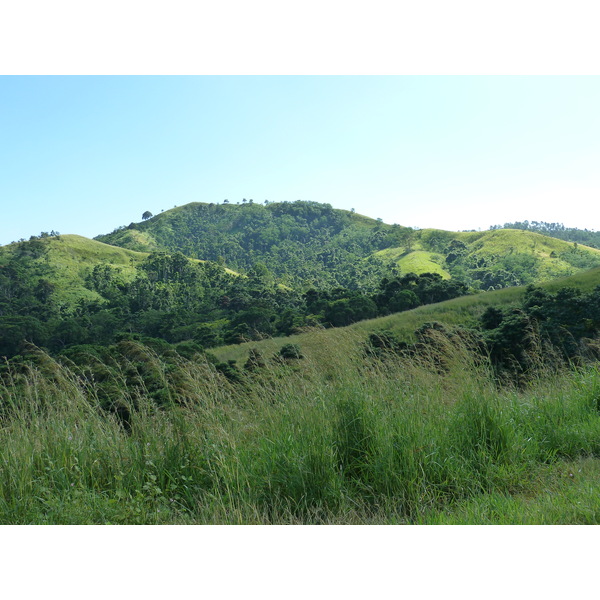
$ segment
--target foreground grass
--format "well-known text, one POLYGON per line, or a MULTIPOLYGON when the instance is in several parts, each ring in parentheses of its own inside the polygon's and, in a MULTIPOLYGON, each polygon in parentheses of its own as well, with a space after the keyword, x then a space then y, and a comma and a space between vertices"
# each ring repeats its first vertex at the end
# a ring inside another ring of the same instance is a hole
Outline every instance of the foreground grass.
POLYGON ((147 399, 147 391, 118 385, 122 373, 109 369, 120 403, 131 406, 131 433, 99 406, 98 384, 41 354, 34 366, 20 373, 10 372, 0 390, 3 408, 0 435, 0 523, 86 523, 169 524, 368 523, 597 523, 600 516, 600 414, 600 371, 594 366, 576 371, 537 372, 526 389, 499 389, 485 363, 475 362, 464 348, 448 348, 445 372, 437 374, 428 361, 393 360, 367 363, 358 355, 356 341, 349 332, 340 332, 335 344, 315 348, 312 358, 280 364, 269 362, 261 371, 247 374, 243 383, 232 385, 199 358, 169 368, 141 346, 136 351, 169 382, 174 404, 159 409, 147 399))
POLYGON ((553 525, 568 524, 598 524, 600 520, 600 460, 593 458, 584 458, 573 461, 560 460, 540 472, 539 479, 531 493, 512 495, 497 492, 459 503, 450 510, 434 512, 417 520, 419 524, 547 524, 553 525))

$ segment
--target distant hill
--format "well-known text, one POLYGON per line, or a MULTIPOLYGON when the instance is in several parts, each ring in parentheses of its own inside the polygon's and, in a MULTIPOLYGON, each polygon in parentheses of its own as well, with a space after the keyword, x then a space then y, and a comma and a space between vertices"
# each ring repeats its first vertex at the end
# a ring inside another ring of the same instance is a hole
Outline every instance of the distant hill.
POLYGON ((0 247, 0 269, 6 269, 11 260, 19 260, 26 273, 34 276, 34 272, 40 277, 49 281, 54 287, 57 301, 69 305, 76 303, 79 299, 92 300, 100 300, 101 296, 96 292, 89 289, 85 282, 86 277, 96 265, 107 265, 115 270, 123 281, 130 281, 136 276, 136 268, 149 255, 124 248, 112 246, 77 235, 58 235, 14 243, 0 247))
POLYGON ((451 232, 440 230, 429 229, 417 232, 418 240, 414 245, 414 249, 420 249, 430 252, 429 260, 445 270, 448 275, 462 280, 473 287, 484 291, 525 284, 537 283, 571 275, 600 265, 600 250, 554 238, 531 231, 503 229, 480 232, 451 232))
POLYGON ((100 241, 134 250, 150 252, 159 249, 181 252, 187 256, 216 261, 238 270, 248 270, 258 265, 284 284, 305 289, 341 286, 353 289, 371 289, 396 266, 403 273, 437 273, 443 277, 459 279, 475 289, 488 290, 543 281, 566 276, 600 265, 600 250, 554 238, 533 231, 504 229, 480 232, 454 232, 432 229, 417 230, 389 224, 344 210, 333 209, 329 204, 297 201, 292 203, 246 204, 241 205, 193 203, 167 211, 140 223, 133 223, 110 234, 96 237, 100 241))
POLYGON ((281 283, 295 287, 324 287, 373 288, 390 269, 385 260, 374 255, 381 249, 403 245, 403 239, 413 231, 409 228, 389 225, 349 211, 333 209, 329 204, 298 201, 287 203, 272 203, 265 205, 250 203, 240 205, 193 203, 164 212, 140 223, 133 223, 110 234, 96 237, 98 241, 135 250, 148 252, 158 249, 181 252, 187 256, 219 262, 235 270, 247 271, 260 265, 281 283))
MULTIPOLYGON (((80 299, 98 301, 102 301, 104 296, 90 288, 89 277, 95 267, 102 266, 110 268, 117 281, 124 283, 130 282, 139 276, 141 266, 151 254, 111 245, 77 235, 68 234, 52 236, 0 246, 0 269, 13 259, 31 259, 21 264, 30 269, 29 274, 35 271, 54 285, 56 300, 68 306, 75 305, 80 299)), ((231 274, 237 274, 229 269, 222 269, 231 274)), ((190 259, 191 263, 202 262, 190 259)))
MULTIPOLYGON (((340 287, 303 291, 280 284, 265 267, 258 264, 241 275, 213 262, 189 258, 179 252, 158 251, 149 253, 134 251, 73 235, 44 235, 0 248, 0 356, 15 356, 28 341, 59 353, 80 345, 106 346, 127 337, 160 339, 171 344, 186 343, 189 352, 223 344, 286 334, 319 324, 330 327, 344 325, 363 319, 469 293, 466 285, 429 274, 381 278, 370 292, 340 287)), ((375 269, 366 273, 373 279, 377 273, 375 269)))
POLYGON ((319 203, 300 201, 262 205, 250 203, 239 205, 194 203, 159 214, 92 240, 76 235, 42 235, 0 248, 0 356, 14 356, 30 341, 58 353, 80 345, 109 345, 126 338, 159 340, 182 347, 189 353, 243 341, 285 336, 317 326, 337 327, 395 313, 481 291, 505 290, 509 297, 515 286, 550 281, 600 266, 600 250, 523 230, 497 230, 482 232, 453 232, 433 229, 419 230, 393 225, 319 203))
POLYGON ((194 334, 186 332, 172 333, 179 326, 209 322, 231 314, 235 309, 219 308, 220 297, 234 298, 250 287, 253 281, 213 263, 187 258, 181 254, 143 253, 109 245, 75 235, 46 235, 0 247, 0 356, 12 356, 22 348, 26 341, 57 351, 76 344, 106 344, 114 342, 118 337, 138 332, 164 338, 168 333, 188 339, 194 334))
POLYGON ((525 220, 520 222, 506 223, 503 225, 493 225, 489 230, 504 229, 517 229, 535 232, 550 236, 556 238, 589 246, 595 248, 600 249, 600 231, 567 227, 560 223, 551 223, 525 220))

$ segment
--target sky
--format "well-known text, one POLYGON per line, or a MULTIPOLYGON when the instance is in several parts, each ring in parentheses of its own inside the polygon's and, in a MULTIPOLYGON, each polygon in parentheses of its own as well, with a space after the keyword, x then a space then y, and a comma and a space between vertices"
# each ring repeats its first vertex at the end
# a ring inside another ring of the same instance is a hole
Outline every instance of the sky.
POLYGON ((0 80, 0 245, 49 230, 92 237, 139 220, 144 211, 155 213, 191 202, 312 200, 405 226, 454 230, 477 229, 519 220, 558 222, 581 228, 600 229, 600 210, 594 209, 600 196, 600 76, 506 76, 4 76, 0 80))

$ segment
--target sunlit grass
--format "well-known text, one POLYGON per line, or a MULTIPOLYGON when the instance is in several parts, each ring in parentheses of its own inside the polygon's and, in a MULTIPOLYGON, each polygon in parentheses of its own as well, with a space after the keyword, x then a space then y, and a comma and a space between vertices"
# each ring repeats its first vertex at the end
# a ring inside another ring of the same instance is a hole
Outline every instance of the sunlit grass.
POLYGON ((129 349, 130 361, 142 361, 167 383, 172 403, 157 407, 143 387, 123 387, 121 370, 128 366, 107 365, 105 376, 113 378, 120 393, 119 402, 131 409, 130 433, 99 400, 98 384, 40 352, 30 369, 8 371, 0 388, 3 412, 0 433, 0 523, 593 523, 600 515, 596 481, 600 451, 600 372, 596 366, 562 372, 538 370, 525 388, 499 388, 486 362, 472 356, 466 348, 447 342, 443 372, 437 372, 426 357, 411 360, 397 356, 383 362, 366 360, 361 354, 356 332, 338 330, 335 337, 314 335, 311 348, 301 348, 307 358, 283 363, 266 358, 266 367, 244 375, 242 384, 231 384, 201 357, 169 365, 139 344, 129 349))

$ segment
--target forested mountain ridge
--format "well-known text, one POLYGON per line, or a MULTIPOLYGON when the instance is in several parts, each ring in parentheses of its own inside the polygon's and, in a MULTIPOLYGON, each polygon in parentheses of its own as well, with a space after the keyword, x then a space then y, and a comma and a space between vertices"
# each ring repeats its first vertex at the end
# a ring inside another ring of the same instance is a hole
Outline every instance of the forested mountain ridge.
POLYGON ((366 287, 374 288, 380 278, 389 273, 389 262, 373 255, 379 250, 404 245, 406 239, 412 235, 412 229, 384 223, 349 211, 334 209, 330 205, 311 202, 298 201, 287 203, 271 203, 264 205, 248 203, 242 205, 193 203, 167 211, 140 223, 133 223, 110 234, 96 237, 99 241, 140 251, 152 251, 158 249, 181 252, 187 256, 222 263, 233 269, 243 271, 258 267, 286 285, 303 288, 340 286, 355 289, 366 287))
POLYGON ((138 251, 177 251, 196 258, 216 261, 238 270, 257 268, 289 286, 304 289, 342 286, 351 289, 374 289, 380 279, 391 274, 394 265, 403 273, 436 273, 445 278, 455 278, 477 290, 487 290, 539 282, 575 274, 579 271, 600 265, 600 250, 543 235, 534 231, 501 229, 479 232, 455 232, 433 229, 416 230, 395 224, 391 225, 349 211, 334 209, 329 205, 313 202, 298 201, 262 205, 250 203, 240 205, 194 203, 170 210, 139 223, 133 223, 95 239, 138 251))

